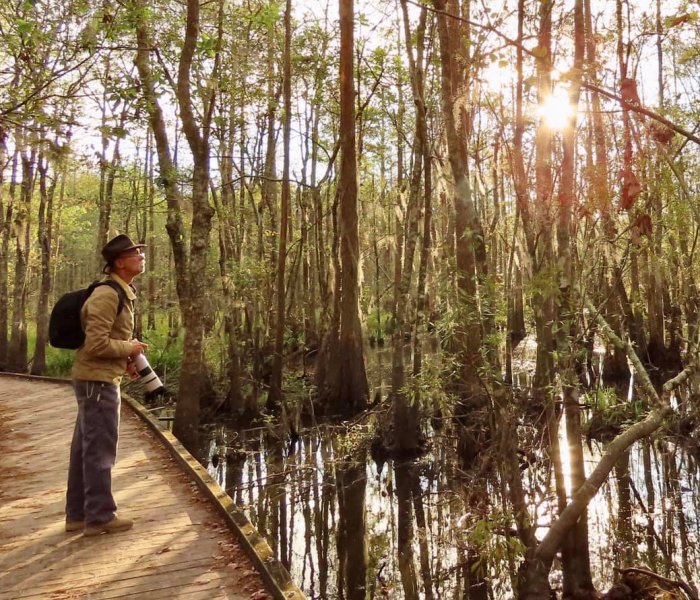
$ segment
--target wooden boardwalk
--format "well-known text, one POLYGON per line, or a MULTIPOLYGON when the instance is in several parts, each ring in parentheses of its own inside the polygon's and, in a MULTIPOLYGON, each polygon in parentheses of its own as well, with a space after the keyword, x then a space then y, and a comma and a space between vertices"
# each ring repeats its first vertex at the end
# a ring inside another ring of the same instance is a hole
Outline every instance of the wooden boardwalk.
POLYGON ((232 599, 261 600, 273 597, 221 516, 212 507, 143 422, 123 404, 118 459, 113 474, 113 489, 120 513, 136 521, 132 531, 84 539, 81 532, 67 534, 64 530, 65 484, 70 443, 77 407, 69 385, 0 376, 0 600, 132 599, 137 600, 181 599, 192 600, 232 599))

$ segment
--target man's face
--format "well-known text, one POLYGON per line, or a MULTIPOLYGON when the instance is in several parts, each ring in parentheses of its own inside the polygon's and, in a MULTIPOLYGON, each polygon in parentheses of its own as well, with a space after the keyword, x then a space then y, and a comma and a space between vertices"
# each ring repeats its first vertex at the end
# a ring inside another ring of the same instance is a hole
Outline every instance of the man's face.
POLYGON ((141 248, 130 250, 120 255, 116 262, 118 267, 124 270, 130 275, 135 276, 145 271, 145 257, 141 248))

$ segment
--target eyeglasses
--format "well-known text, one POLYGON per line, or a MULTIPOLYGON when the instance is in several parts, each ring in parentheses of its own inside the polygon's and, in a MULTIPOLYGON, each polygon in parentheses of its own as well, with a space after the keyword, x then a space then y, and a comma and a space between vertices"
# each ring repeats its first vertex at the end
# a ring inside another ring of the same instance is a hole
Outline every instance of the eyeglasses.
POLYGON ((144 257, 145 255, 143 251, 139 249, 137 249, 137 250, 126 253, 120 255, 119 258, 144 257))

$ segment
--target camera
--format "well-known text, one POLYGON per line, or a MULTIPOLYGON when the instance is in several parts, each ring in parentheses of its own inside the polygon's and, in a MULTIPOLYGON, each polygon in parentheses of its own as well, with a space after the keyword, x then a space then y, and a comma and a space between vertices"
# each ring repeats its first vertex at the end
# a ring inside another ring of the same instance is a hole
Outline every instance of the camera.
POLYGON ((164 386, 160 379, 150 365, 147 359, 143 353, 136 355, 134 361, 137 371, 140 376, 140 380, 144 386, 149 396, 153 397, 165 393, 166 391, 164 386))

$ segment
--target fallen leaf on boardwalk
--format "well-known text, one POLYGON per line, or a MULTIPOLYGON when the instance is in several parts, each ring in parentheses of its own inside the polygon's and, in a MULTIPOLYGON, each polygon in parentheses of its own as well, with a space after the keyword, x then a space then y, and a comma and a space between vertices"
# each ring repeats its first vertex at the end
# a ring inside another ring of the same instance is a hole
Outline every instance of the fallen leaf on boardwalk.
POLYGON ((235 547, 235 545, 231 543, 227 542, 220 541, 219 544, 222 548, 227 549, 234 549, 235 547))
POLYGON ((171 551, 170 550, 170 547, 167 546, 157 551, 156 554, 160 554, 171 551))
POLYGON ((230 562, 225 566, 232 569, 237 569, 239 566, 237 562, 230 562))
POLYGON ((259 590, 250 595, 250 600, 267 600, 270 598, 265 590, 259 590))

